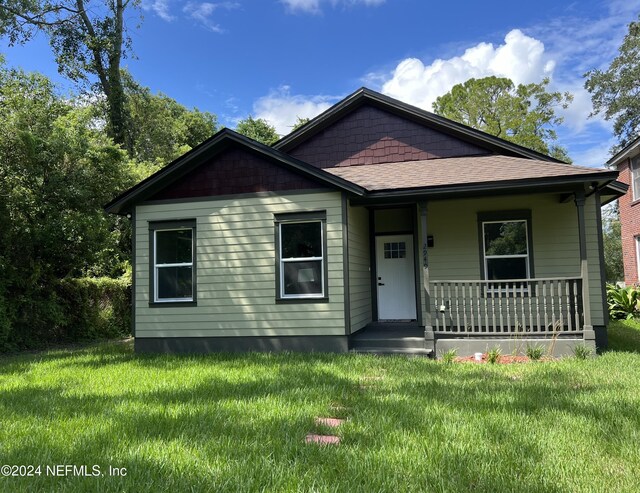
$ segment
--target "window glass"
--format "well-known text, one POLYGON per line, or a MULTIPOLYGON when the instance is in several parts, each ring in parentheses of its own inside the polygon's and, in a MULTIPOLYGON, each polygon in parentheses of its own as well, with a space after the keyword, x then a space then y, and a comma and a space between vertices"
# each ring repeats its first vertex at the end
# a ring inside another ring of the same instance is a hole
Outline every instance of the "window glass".
POLYGON ((385 242, 384 245, 384 258, 387 259, 402 258, 406 258, 406 242, 385 242))
POLYGON ((321 297, 324 293, 324 269, 323 234, 323 221, 311 221, 309 222, 288 222, 280 223, 280 279, 281 297, 321 297))
POLYGON ((485 251, 485 255, 510 255, 527 254, 526 221, 509 221, 507 222, 484 223, 484 229, 485 251))
POLYGON ((192 267, 162 267, 157 269, 157 295, 158 299, 180 299, 182 298, 191 299, 193 291, 193 284, 192 267))
POLYGON ((482 224, 483 230, 484 250, 485 279, 490 280, 513 279, 525 279, 529 277, 529 259, 527 229, 527 221, 523 220, 503 221, 485 222, 482 224))
POLYGON ((487 260, 487 280, 514 279, 527 279, 527 258, 491 258, 487 260))
POLYGON ((633 200, 640 198, 640 156, 637 156, 631 160, 631 174, 632 184, 633 200))
POLYGON ((322 261, 294 261, 294 262, 284 262, 284 295, 322 294, 322 261))
POLYGON ((164 230, 156 230, 154 237, 155 244, 154 287, 154 300, 159 302, 166 301, 193 301, 194 285, 193 258, 194 254, 193 235, 193 228, 186 229, 164 230))
POLYGON ((297 258, 322 257, 322 245, 321 222, 308 222, 306 223, 287 223, 281 224, 282 258, 297 258))
POLYGON ((181 230, 169 230, 165 231, 161 230, 156 231, 156 264, 167 264, 192 263, 192 229, 183 229, 181 230))

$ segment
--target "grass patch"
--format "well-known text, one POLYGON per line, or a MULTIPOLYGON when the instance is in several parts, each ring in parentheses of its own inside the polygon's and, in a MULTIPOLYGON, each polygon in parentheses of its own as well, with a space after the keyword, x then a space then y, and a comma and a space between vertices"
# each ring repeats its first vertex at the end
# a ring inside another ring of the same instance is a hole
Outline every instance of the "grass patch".
POLYGON ((589 362, 570 359, 539 364, 507 365, 442 364, 422 358, 340 355, 260 354, 187 357, 133 355, 131 345, 109 343, 89 348, 7 357, 0 361, 0 464, 52 464, 98 465, 105 474, 110 466, 127 468, 127 477, 0 477, 0 491, 99 491, 108 492, 131 491, 512 491, 636 491, 640 480, 640 355, 611 351, 589 362), (314 422, 317 416, 348 418, 335 432, 342 439, 339 447, 304 444, 306 434, 327 431, 314 422))
POLYGON ((612 351, 622 351, 640 353, 640 321, 636 319, 628 320, 612 320, 609 325, 608 330, 608 346, 607 350, 612 351))

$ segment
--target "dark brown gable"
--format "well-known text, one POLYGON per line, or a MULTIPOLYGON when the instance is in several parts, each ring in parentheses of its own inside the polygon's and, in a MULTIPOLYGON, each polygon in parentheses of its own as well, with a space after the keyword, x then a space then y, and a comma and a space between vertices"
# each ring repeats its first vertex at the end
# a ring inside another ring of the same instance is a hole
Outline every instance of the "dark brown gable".
POLYGON ((153 196, 149 200, 177 199, 272 191, 299 190, 326 188, 326 186, 304 177, 245 150, 239 149, 229 149, 217 155, 208 162, 201 165, 153 196))
POLYGON ((363 106, 300 145, 289 151, 290 155, 321 168, 419 160, 470 155, 489 154, 487 150, 431 129, 372 106, 363 106))

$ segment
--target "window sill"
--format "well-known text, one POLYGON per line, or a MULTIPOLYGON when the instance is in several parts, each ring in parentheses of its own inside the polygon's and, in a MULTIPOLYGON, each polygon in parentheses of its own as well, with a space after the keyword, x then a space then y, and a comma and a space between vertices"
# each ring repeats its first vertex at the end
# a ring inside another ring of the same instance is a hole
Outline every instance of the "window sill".
POLYGON ((192 307, 197 306, 197 301, 186 301, 182 302, 176 301, 170 302, 149 302, 149 307, 155 307, 153 308, 162 307, 192 307))
POLYGON ((640 198, 639 198, 632 200, 630 204, 630 207, 636 206, 636 205, 640 204, 640 198))
POLYGON ((317 298, 307 297, 305 298, 276 298, 276 304, 303 304, 324 303, 329 303, 329 297, 321 297, 317 298))

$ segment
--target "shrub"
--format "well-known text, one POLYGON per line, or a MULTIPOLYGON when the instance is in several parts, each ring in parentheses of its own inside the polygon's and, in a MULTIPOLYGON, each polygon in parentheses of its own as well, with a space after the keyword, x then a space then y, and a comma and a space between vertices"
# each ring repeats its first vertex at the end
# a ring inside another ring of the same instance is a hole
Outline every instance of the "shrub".
POLYGON ((451 348, 441 354, 441 358, 443 362, 449 364, 454 362, 457 355, 457 349, 453 348, 451 348))
POLYGON ((593 354, 593 349, 590 347, 582 343, 583 344, 577 344, 573 349, 574 356, 578 359, 582 359, 583 360, 588 358, 592 356, 593 354))
POLYGON ((636 317, 640 312, 640 290, 636 287, 620 288, 608 283, 607 288, 607 301, 610 316, 614 319, 630 319, 636 317))
POLYGON ((119 337, 130 333, 131 313, 131 284, 129 279, 125 278, 114 279, 104 277, 102 278, 87 278, 65 279, 60 282, 58 293, 65 314, 64 320, 58 327, 58 333, 56 339, 73 341, 90 339, 119 337))
POLYGON ((537 360, 541 359, 545 352, 545 348, 542 344, 537 344, 533 346, 528 345, 525 352, 526 356, 532 360, 537 360))
POLYGON ((494 346, 491 350, 487 351, 487 354, 486 359, 488 363, 494 364, 499 362, 501 358, 502 354, 502 350, 501 350, 500 346, 494 346))

